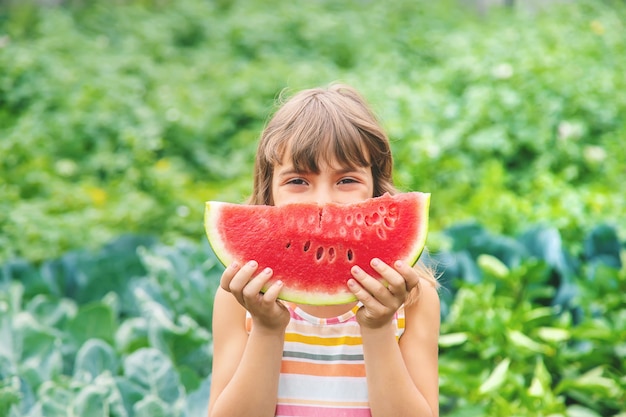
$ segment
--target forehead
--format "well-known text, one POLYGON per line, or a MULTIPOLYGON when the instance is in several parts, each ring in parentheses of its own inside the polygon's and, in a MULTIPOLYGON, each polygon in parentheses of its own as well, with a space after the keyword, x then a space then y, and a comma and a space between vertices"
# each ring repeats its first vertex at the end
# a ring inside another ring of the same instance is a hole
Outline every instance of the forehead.
POLYGON ((362 139, 358 138, 352 138, 348 140, 341 140, 336 137, 329 136, 311 140, 305 138, 292 138, 284 143, 282 147, 278 147, 270 161, 274 165, 291 165, 294 170, 302 172, 313 172, 318 173, 321 169, 352 170, 358 167, 370 167, 369 153, 362 139))
POLYGON ((370 169, 369 165, 362 166, 338 161, 335 157, 329 160, 323 159, 317 162, 314 169, 306 164, 295 164, 289 153, 285 152, 281 161, 274 165, 274 172, 282 175, 292 173, 318 173, 324 171, 335 173, 366 172, 370 169))

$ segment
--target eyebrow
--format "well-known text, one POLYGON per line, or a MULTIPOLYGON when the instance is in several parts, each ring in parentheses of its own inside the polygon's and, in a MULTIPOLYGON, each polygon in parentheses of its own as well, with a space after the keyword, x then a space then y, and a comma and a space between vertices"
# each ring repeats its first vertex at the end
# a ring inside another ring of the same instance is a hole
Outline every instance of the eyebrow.
MULTIPOLYGON (((334 174, 344 174, 356 172, 358 173, 365 174, 368 167, 347 167, 339 169, 332 170, 334 174)), ((278 175, 279 177, 283 177, 295 174, 307 174, 311 172, 303 170, 297 170, 292 167, 290 167, 283 170, 279 170, 278 175)))

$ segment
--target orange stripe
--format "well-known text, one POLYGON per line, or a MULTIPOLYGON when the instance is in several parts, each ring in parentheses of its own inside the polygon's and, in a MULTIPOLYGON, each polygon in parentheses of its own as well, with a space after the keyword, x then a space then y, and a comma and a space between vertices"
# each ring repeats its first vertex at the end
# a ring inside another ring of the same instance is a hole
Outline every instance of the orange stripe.
POLYGON ((343 345, 358 345, 362 344, 361 337, 353 337, 349 336, 337 337, 327 337, 307 336, 295 333, 287 333, 285 336, 285 342, 296 342, 308 344, 313 345, 332 346, 343 345))
POLYGON ((293 374, 317 376, 321 376, 336 377, 340 376, 349 377, 365 377, 365 368, 364 364, 338 364, 312 363, 287 360, 283 360, 281 366, 281 373, 288 374, 293 374))

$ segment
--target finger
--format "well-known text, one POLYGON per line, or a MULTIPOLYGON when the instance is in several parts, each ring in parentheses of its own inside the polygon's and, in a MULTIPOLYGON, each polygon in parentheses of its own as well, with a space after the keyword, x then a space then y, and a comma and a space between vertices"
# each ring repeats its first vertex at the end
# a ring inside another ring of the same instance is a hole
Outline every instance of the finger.
POLYGON ((419 284, 419 276, 416 269, 411 266, 402 260, 398 260, 394 263, 394 267, 397 272, 401 274, 405 281, 406 291, 409 292, 415 287, 419 284))
POLYGON ((283 285, 282 281, 278 280, 269 285, 269 286, 266 290, 263 297, 265 301, 271 302, 275 302, 278 298, 279 294, 283 287, 283 285))
POLYGON ((384 305, 393 305, 394 296, 385 286, 380 280, 375 278, 368 274, 358 266, 354 266, 351 270, 353 276, 364 290, 371 296, 384 305))
POLYGON ((253 275, 256 271, 258 267, 258 263, 255 261, 248 261, 236 272, 234 276, 231 280, 229 284, 228 288, 231 293, 241 293, 251 279, 253 275))
POLYGON ((405 279, 399 272, 377 258, 373 258, 370 263, 372 267, 387 283, 386 289, 395 296, 400 297, 405 297, 407 290, 408 292, 405 279))
POLYGON ((348 282, 348 287, 362 305, 357 314, 357 319, 362 326, 374 328, 379 327, 388 321, 387 317, 390 317, 390 309, 387 308, 376 299, 373 295, 360 285, 358 281, 354 279, 350 279, 348 282))
POLYGON ((235 274, 239 271, 240 267, 239 263, 233 262, 225 269, 222 275, 220 280, 220 284, 221 288, 225 290, 230 292, 230 285, 233 278, 235 274))
POLYGON ((377 305, 380 306, 380 304, 373 295, 362 286, 359 281, 353 278, 348 280, 348 285, 349 289, 363 305, 365 307, 369 309, 376 309, 377 305))
POLYGON ((261 272, 248 282, 246 286, 243 289, 243 296, 248 299, 254 298, 258 298, 263 289, 266 285, 270 279, 272 275, 272 269, 266 266, 261 272))

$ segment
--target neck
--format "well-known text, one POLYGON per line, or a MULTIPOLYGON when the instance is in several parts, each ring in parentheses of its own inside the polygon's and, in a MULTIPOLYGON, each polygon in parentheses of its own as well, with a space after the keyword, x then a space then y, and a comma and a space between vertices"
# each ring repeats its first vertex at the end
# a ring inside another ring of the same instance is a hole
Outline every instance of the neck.
POLYGON ((335 305, 325 306, 303 305, 298 304, 297 306, 306 313, 319 318, 327 318, 336 317, 346 313, 352 309, 358 302, 353 302, 348 304, 335 305))

